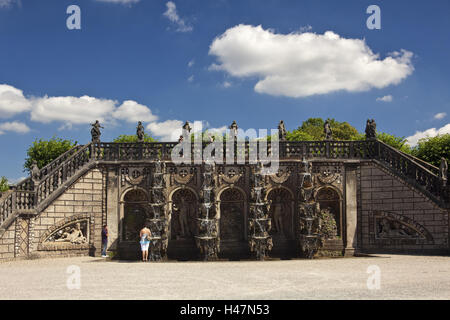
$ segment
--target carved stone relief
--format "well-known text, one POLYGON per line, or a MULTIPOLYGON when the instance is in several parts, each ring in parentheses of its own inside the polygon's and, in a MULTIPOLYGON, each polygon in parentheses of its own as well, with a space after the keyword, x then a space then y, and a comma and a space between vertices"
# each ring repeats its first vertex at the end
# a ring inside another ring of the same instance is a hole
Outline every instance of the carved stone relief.
POLYGON ((433 238, 429 231, 420 224, 408 217, 392 212, 379 211, 373 213, 373 223, 376 242, 380 242, 387 245, 408 244, 434 243, 433 238))

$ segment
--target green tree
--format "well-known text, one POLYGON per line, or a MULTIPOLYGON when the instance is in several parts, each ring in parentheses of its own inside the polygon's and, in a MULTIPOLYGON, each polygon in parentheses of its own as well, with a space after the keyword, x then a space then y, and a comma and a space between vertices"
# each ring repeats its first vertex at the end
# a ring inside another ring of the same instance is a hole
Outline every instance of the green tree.
POLYGON ((411 149, 406 140, 405 137, 398 137, 394 135, 386 133, 380 132, 382 133, 377 133, 377 139, 405 153, 411 153, 411 149))
MULTIPOLYGON (((303 121, 302 125, 296 129, 292 131, 287 133, 287 140, 294 141, 319 141, 325 139, 324 129, 324 125, 325 121, 321 118, 310 118, 305 121, 303 121)), ((333 119, 328 119, 333 132, 333 140, 361 140, 361 134, 352 126, 347 122, 340 122, 333 119)))
POLYGON ((0 179, 0 192, 4 192, 9 190, 9 183, 6 177, 2 176, 0 179))
MULTIPOLYGON (((131 143, 138 142, 138 140, 137 135, 119 135, 118 137, 113 140, 113 142, 124 143, 131 143)), ((145 133, 144 136, 144 142, 157 142, 157 140, 145 133)))
POLYGON ((31 171, 32 162, 36 161, 39 168, 42 168, 57 158, 64 153, 72 148, 77 145, 77 141, 66 140, 59 138, 53 137, 49 140, 39 139, 34 141, 27 151, 27 157, 25 160, 24 171, 31 171))
POLYGON ((443 135, 439 135, 435 137, 425 138, 419 141, 417 146, 412 149, 412 154, 417 157, 427 162, 439 167, 440 163, 442 157, 446 158, 447 162, 450 162, 450 134, 445 134, 443 135))

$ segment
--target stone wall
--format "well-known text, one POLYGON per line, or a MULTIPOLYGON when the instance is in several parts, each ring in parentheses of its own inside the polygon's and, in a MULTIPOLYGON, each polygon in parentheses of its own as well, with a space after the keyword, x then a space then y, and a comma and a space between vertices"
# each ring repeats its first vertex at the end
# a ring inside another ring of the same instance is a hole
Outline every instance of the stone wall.
POLYGON ((440 208, 420 192, 407 183, 401 180, 387 170, 372 162, 361 163, 358 172, 358 246, 362 252, 403 252, 444 253, 449 252, 449 212, 440 208), (383 228, 383 224, 388 225, 383 228))
POLYGON ((101 230, 103 223, 103 176, 101 171, 97 169, 93 169, 79 179, 61 195, 46 208, 40 215, 35 218, 33 233, 33 246, 39 256, 70 255, 77 255, 81 254, 85 255, 89 253, 99 256, 101 252, 101 230), (60 226, 81 219, 87 219, 89 223, 89 231, 87 244, 74 245, 69 243, 47 244, 42 243, 49 234, 60 226))
POLYGON ((13 259, 15 254, 14 255, 15 250, 14 246, 15 242, 15 223, 12 223, 7 229, 5 233, 0 237, 0 260, 6 260, 13 259))
POLYGON ((101 230, 105 218, 104 213, 104 184, 102 171, 94 168, 82 176, 37 216, 20 216, 8 228, 0 240, 0 260, 16 258, 84 255, 89 254, 99 256, 101 252, 101 230), (78 221, 87 221, 88 231, 85 235, 87 242, 82 244, 74 244, 66 242, 44 242, 52 233, 66 226, 78 221))

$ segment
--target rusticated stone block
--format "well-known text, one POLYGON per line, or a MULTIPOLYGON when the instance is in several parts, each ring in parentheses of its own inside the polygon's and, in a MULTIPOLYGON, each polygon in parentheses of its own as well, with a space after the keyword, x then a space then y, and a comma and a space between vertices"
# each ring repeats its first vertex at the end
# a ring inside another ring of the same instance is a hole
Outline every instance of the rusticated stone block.
POLYGON ((68 192, 63 194, 57 199, 60 200, 74 200, 74 195, 72 193, 68 192))
POLYGON ((75 185, 75 189, 79 189, 90 190, 92 189, 92 185, 94 185, 92 183, 88 183, 80 182, 75 185))
POLYGON ((73 213, 74 211, 74 207, 72 206, 65 206, 67 205, 62 206, 58 205, 59 206, 55 206, 55 212, 62 213, 73 213))
POLYGON ((92 194, 88 194, 84 193, 82 194, 75 194, 75 200, 78 201, 92 201, 92 194))
POLYGON ((392 198, 392 192, 390 191, 386 191, 382 192, 374 192, 372 195, 372 199, 383 199, 392 198))

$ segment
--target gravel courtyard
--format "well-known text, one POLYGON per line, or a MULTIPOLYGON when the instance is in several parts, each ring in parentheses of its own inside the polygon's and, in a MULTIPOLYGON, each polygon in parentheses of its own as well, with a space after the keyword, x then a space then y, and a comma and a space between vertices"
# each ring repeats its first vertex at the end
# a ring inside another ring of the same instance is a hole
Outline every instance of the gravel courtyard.
POLYGON ((177 262, 153 263, 111 261, 90 257, 66 258, 15 261, 0 263, 0 299, 450 299, 450 257, 391 255, 378 255, 369 257, 307 260, 210 262, 177 262), (380 272, 380 289, 368 289, 367 281, 378 267, 380 272))

